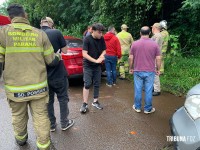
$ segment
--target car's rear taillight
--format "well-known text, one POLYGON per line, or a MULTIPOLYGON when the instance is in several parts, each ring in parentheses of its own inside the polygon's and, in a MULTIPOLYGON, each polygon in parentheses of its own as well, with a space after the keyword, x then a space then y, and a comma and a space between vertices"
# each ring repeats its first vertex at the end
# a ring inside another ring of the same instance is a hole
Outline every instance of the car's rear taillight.
POLYGON ((82 55, 82 51, 68 50, 66 54, 62 53, 62 58, 65 62, 66 65, 82 65, 82 58, 83 60, 82 55))
POLYGON ((63 54, 69 56, 79 55, 80 53, 81 52, 73 51, 68 50, 66 54, 63 54))
POLYGON ((77 57, 79 55, 81 55, 81 52, 77 51, 74 51, 68 50, 66 54, 62 53, 62 58, 65 59, 69 59, 77 57))
POLYGON ((77 55, 79 54, 79 52, 73 51, 68 51, 66 55, 68 56, 77 55))

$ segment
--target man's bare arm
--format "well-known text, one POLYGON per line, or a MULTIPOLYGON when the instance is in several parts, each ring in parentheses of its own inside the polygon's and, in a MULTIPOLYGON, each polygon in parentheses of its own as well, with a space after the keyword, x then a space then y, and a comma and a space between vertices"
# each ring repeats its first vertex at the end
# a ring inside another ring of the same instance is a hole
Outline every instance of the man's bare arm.
POLYGON ((67 53, 68 49, 68 47, 66 46, 62 48, 61 47, 61 51, 65 54, 67 53))
POLYGON ((160 71, 161 63, 161 58, 163 57, 159 56, 156 56, 156 65, 157 69, 156 67, 157 71, 160 71))
POLYGON ((129 55, 129 73, 132 74, 133 74, 134 71, 133 66, 134 68, 133 63, 134 59, 133 55, 129 55))
POLYGON ((104 50, 100 56, 101 58, 105 58, 104 55, 106 54, 106 50, 104 50))
POLYGON ((96 63, 100 63, 102 62, 98 62, 96 59, 92 58, 89 54, 88 56, 88 52, 85 50, 83 50, 82 53, 83 57, 92 62, 96 63))
POLYGON ((104 50, 98 59, 102 60, 101 61, 105 60, 105 56, 104 55, 106 54, 106 50, 104 50))
POLYGON ((133 58, 134 60, 133 56, 134 55, 129 55, 129 69, 133 69, 133 58))

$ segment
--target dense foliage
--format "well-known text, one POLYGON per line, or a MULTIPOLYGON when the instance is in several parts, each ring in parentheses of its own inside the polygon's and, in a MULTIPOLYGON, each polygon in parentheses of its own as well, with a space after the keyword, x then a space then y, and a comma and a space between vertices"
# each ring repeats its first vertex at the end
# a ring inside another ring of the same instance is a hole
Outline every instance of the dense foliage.
POLYGON ((162 90, 170 92, 176 95, 181 95, 186 94, 189 89, 198 83, 199 83, 200 79, 199 72, 200 74, 200 57, 196 58, 184 58, 178 57, 180 58, 176 58, 176 60, 172 61, 172 60, 168 58, 165 60, 166 64, 166 70, 165 74, 160 77, 162 85, 162 90))
POLYGON ((176 34, 180 36, 179 41, 181 44, 181 51, 183 55, 183 56, 187 57, 188 56, 200 56, 200 46, 199 48, 200 42, 200 34, 199 30, 200 24, 200 1, 191 0, 187 0, 183 2, 183 6, 175 13, 174 12, 174 16, 177 16, 172 20, 172 24, 174 28, 173 30, 174 34, 176 34))
POLYGON ((74 36, 82 37, 82 34, 88 25, 97 22, 101 22, 107 27, 110 25, 114 25, 119 32, 121 24, 126 23, 130 27, 129 32, 133 35, 134 39, 139 39, 139 30, 142 26, 147 25, 151 26, 155 22, 157 22, 164 19, 168 21, 170 33, 179 36, 179 41, 181 45, 181 51, 184 56, 194 56, 199 55, 200 49, 198 46, 200 39, 200 35, 198 31, 198 27, 200 26, 200 1, 192 0, 153 0, 149 1, 145 0, 89 0, 56 0, 58 1, 50 0, 9 0, 1 6, 0 13, 6 13, 5 9, 9 3, 18 3, 22 4, 25 8, 29 16, 29 19, 34 26, 39 27, 40 19, 45 16, 50 16, 55 21, 56 27, 63 30, 65 34, 76 35, 74 36))

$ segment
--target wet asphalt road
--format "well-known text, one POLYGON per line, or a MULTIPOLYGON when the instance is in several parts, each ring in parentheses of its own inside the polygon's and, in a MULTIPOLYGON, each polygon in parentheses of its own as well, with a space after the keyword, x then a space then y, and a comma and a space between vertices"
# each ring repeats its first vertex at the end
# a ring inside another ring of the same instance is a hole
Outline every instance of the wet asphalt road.
MULTIPOLYGON (((57 100, 55 106, 58 126, 57 127, 56 132, 50 134, 53 144, 53 149, 58 150, 155 150, 164 149, 165 146, 170 144, 167 140, 166 136, 170 136, 169 120, 175 109, 183 105, 185 99, 181 97, 176 97, 168 93, 162 92, 161 96, 154 97, 153 104, 157 111, 153 114, 147 115, 143 113, 137 113, 132 109, 133 101, 133 85, 130 81, 124 80, 118 80, 117 86, 110 88, 105 85, 105 77, 102 80, 102 85, 100 91, 100 96, 99 101, 103 104, 104 108, 103 110, 98 110, 91 106, 92 100, 92 89, 90 93, 89 110, 88 114, 80 114, 79 110, 82 103, 82 89, 83 85, 81 80, 71 80, 69 91, 70 100, 69 104, 70 112, 69 118, 74 119, 75 123, 73 127, 66 131, 61 131, 59 120, 59 109, 57 100)), ((11 122, 11 113, 7 103, 3 87, 1 81, 0 86, 0 150, 36 150, 36 140, 31 118, 30 116, 28 128, 29 137, 27 145, 20 147, 15 144, 11 122)))

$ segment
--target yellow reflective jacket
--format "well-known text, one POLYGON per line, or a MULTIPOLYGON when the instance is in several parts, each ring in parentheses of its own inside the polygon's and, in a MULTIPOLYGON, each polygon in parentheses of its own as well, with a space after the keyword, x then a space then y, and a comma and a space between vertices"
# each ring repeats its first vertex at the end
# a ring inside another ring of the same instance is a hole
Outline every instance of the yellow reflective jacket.
POLYGON ((20 17, 16 17, 12 19, 12 24, 9 25, 0 29, 0 63, 4 63, 4 71, 3 76, 5 84, 5 88, 7 97, 12 100, 17 102, 33 100, 41 98, 48 94, 47 89, 47 78, 46 65, 50 64, 57 59, 58 59, 55 55, 52 47, 47 36, 43 31, 38 29, 31 26, 30 25, 28 20, 24 18, 20 17))
POLYGON ((133 42, 134 41, 132 35, 129 33, 123 30, 117 34, 117 36, 120 42, 122 53, 122 55, 127 54, 129 54, 130 49, 133 42))
POLYGON ((169 38, 169 34, 167 30, 163 30, 162 32, 161 30, 161 34, 163 38, 162 50, 161 50, 163 54, 165 54, 167 50, 169 38))

